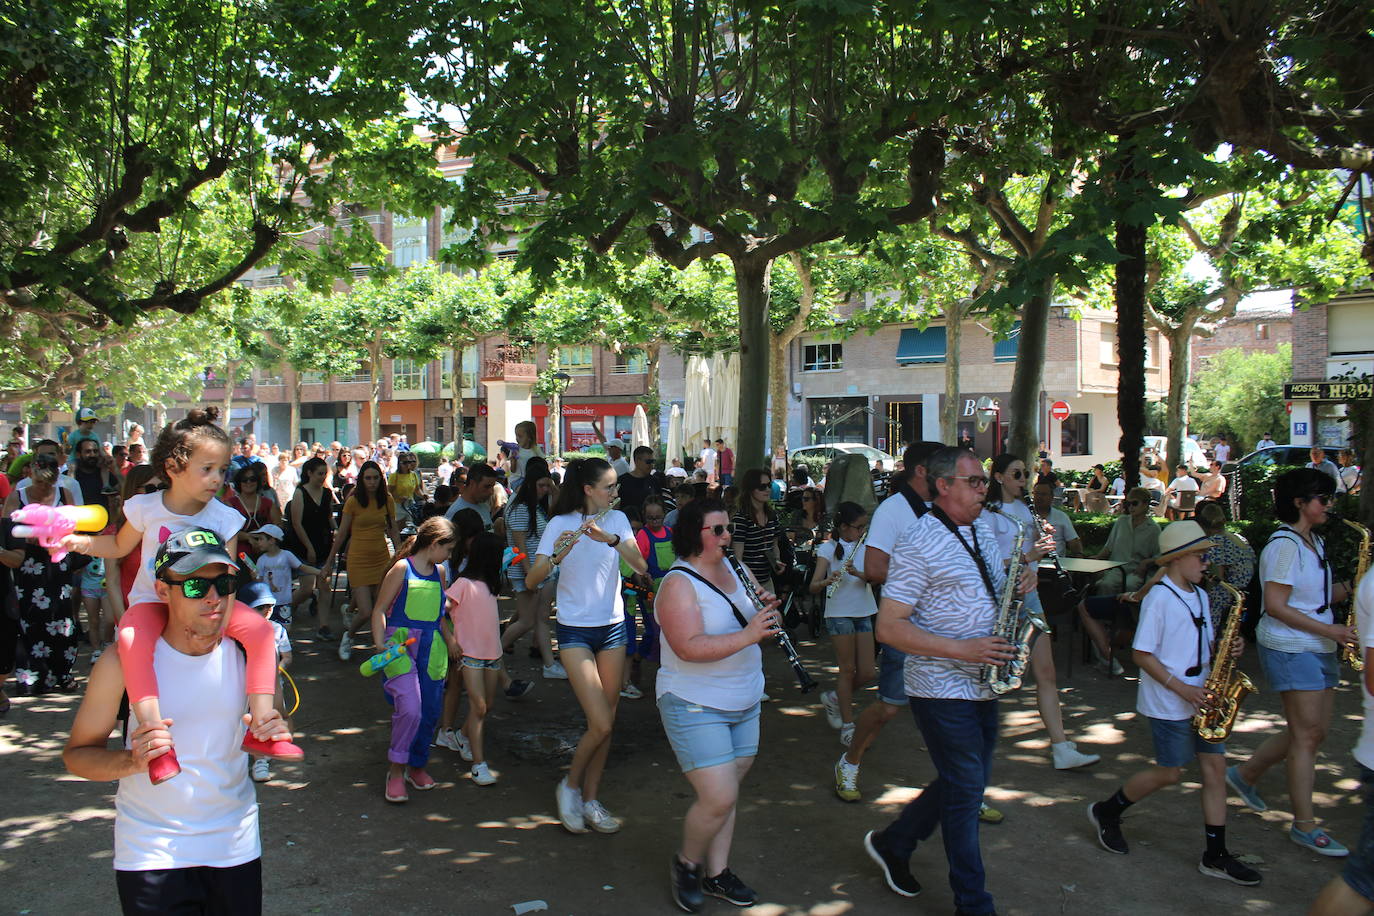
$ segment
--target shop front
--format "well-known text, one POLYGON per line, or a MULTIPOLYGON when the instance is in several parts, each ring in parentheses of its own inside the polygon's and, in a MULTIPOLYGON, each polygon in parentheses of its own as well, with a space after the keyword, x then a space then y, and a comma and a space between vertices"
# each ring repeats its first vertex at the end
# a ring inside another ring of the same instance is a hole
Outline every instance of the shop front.
POLYGON ((1290 443, 1296 445, 1320 445, 1330 450, 1351 447, 1354 436, 1350 414, 1353 405, 1369 401, 1374 395, 1374 381, 1366 380, 1353 381, 1331 380, 1322 382, 1289 383, 1284 385, 1283 394, 1289 406, 1290 422, 1290 443))
MULTIPOLYGON (((618 402, 602 403, 579 401, 570 402, 566 399, 562 403, 560 439, 567 451, 577 450, 602 441, 595 431, 593 423, 598 424, 606 437, 630 441, 634 412, 639 402, 618 402)), ((534 404, 531 411, 535 420, 540 445, 546 445, 546 433, 549 408, 547 404, 534 404)))

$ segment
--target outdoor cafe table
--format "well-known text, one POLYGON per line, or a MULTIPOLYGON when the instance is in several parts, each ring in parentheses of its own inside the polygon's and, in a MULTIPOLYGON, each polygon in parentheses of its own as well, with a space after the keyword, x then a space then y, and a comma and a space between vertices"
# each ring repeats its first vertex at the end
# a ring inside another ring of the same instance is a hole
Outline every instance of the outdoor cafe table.
MULTIPOLYGON (((1059 564, 1066 572, 1094 580, 1109 570, 1127 565, 1127 561, 1119 561, 1088 558, 1060 557, 1059 564)), ((1040 560, 1040 574, 1043 580, 1047 571, 1053 573, 1055 566, 1054 561, 1048 558, 1040 560)), ((1072 672, 1073 651, 1072 640, 1070 640, 1069 659, 1065 676, 1071 676, 1072 672)), ((1069 619, 1077 626, 1076 608, 1068 608, 1069 613, 1074 615, 1069 619)), ((1114 616, 1112 624, 1113 637, 1119 623, 1114 616)), ((1109 644, 1109 653, 1114 653, 1114 646, 1109 644)))

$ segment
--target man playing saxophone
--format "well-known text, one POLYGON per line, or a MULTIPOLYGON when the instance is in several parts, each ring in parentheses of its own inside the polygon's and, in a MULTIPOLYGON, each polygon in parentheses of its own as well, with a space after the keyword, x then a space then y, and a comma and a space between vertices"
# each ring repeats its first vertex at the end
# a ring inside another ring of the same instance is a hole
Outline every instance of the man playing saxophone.
MULTIPOLYGON (((872 831, 863 840, 867 853, 877 862, 889 887, 901 896, 915 896, 921 889, 909 866, 911 854, 939 828, 949 866, 949 878, 958 912, 974 914, 993 913, 994 901, 988 892, 979 839, 979 812, 998 732, 998 703, 992 689, 980 682, 981 666, 1006 662, 1014 654, 1010 643, 991 634, 1006 573, 996 537, 980 515, 989 479, 972 451, 943 447, 927 460, 927 477, 936 490, 935 506, 897 538, 877 618, 878 639, 906 654, 904 689, 938 777, 884 829, 872 831)), ((1035 571, 1027 566, 1019 585, 1023 593, 1035 588, 1035 571)))
MULTIPOLYGON (((1188 520, 1171 523, 1161 537, 1157 563, 1164 568, 1164 576, 1142 601, 1132 658, 1140 670, 1137 709, 1151 729, 1157 766, 1133 774, 1111 797, 1088 806, 1088 816, 1104 849, 1123 856, 1130 851, 1120 825, 1125 810, 1158 790, 1178 783, 1188 762, 1195 757, 1201 771, 1205 850, 1197 868, 1201 874, 1248 886, 1260 884, 1261 874, 1231 854, 1226 845, 1226 776, 1224 744, 1204 740, 1193 725, 1194 714, 1214 700, 1205 687, 1212 660, 1214 635, 1206 591, 1200 586, 1207 566, 1203 555, 1213 544, 1196 522, 1188 520)), ((1238 656, 1244 647, 1238 633, 1229 651, 1238 656)))

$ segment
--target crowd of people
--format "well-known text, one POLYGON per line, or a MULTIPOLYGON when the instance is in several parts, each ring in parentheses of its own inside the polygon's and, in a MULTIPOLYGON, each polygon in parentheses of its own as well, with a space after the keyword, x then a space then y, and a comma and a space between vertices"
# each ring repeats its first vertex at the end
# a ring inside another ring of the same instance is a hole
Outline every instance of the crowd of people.
POLYGON ((118 453, 90 435, 69 446, 46 439, 17 455, 5 506, 102 504, 111 518, 106 531, 67 536, 63 559, 0 524, 17 625, 3 635, 20 694, 78 690, 79 608, 94 662, 64 759, 77 776, 118 780, 115 870, 125 912, 161 912, 171 898, 218 899, 232 912, 256 912, 261 900, 261 853, 251 781, 271 779, 271 760, 299 760, 278 671, 289 668, 292 631, 329 642, 346 662, 365 645, 362 673, 378 675, 393 716, 381 795, 395 805, 437 785, 426 766, 435 747, 461 755, 476 787, 494 784, 486 722, 493 704, 536 688, 508 673, 508 657, 527 634, 547 687, 566 680, 587 722, 566 772, 550 788, 559 823, 572 834, 621 829, 604 777, 619 704, 653 691, 664 731, 693 794, 671 865, 669 895, 683 911, 697 912, 707 894, 746 907, 759 897, 730 866, 740 786, 760 747, 760 705, 767 700, 761 646, 812 614, 829 642, 837 674, 819 700, 840 752, 832 770, 836 796, 857 802, 864 756, 903 706, 911 710, 938 776, 890 823, 867 833, 862 845, 894 894, 919 894, 910 855, 939 828, 959 913, 992 913, 978 827, 1004 818, 984 800, 999 740, 998 701, 986 673, 1022 655, 1056 771, 1097 764, 1066 732, 1050 640, 989 635, 1011 595, 1031 633, 1068 613, 1082 622, 1103 675, 1121 674, 1123 645, 1140 676, 1138 707, 1157 759, 1088 810, 1092 833, 1107 852, 1128 854, 1121 816, 1148 795, 1177 782, 1195 756, 1202 774, 1203 874, 1250 886, 1262 875, 1229 849, 1225 821, 1227 791, 1262 811, 1261 781, 1274 764, 1285 763, 1293 842, 1320 855, 1349 857, 1344 877, 1325 890, 1317 913, 1365 912, 1374 889, 1374 836, 1350 850, 1320 826, 1313 803, 1317 753, 1331 717, 1337 652, 1358 638, 1331 608, 1357 596, 1363 644, 1374 644, 1374 586, 1334 580, 1319 530, 1339 483, 1319 461, 1277 479, 1274 500, 1281 528, 1259 554, 1229 529, 1222 501, 1202 498, 1162 528, 1150 488, 1129 488, 1099 558, 1109 569, 1088 583, 1049 571, 1050 561, 1085 556, 1051 466, 1001 454, 986 465, 969 451, 925 441, 907 447, 880 500, 862 457, 825 468, 743 467, 719 440, 689 464, 660 471, 654 451, 607 440, 605 453, 564 462, 541 451, 530 421, 490 461, 445 461, 429 481, 402 437, 353 448, 298 443, 289 453, 223 431, 203 409, 118 453), (1227 768, 1224 744, 1201 741, 1192 725, 1232 601, 1223 582, 1248 594, 1253 582, 1263 604, 1257 638, 1265 679, 1282 697, 1287 724, 1247 760, 1227 768), (106 747, 119 719, 127 720, 123 748, 106 747), (1019 544, 1021 575, 1007 580, 1019 544))

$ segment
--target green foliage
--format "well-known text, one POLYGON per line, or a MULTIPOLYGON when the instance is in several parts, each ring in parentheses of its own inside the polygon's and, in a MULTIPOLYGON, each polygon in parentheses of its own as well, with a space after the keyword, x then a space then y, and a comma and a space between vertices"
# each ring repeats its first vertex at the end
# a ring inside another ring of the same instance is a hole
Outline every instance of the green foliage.
POLYGON ((1281 387, 1291 373, 1291 344, 1281 344, 1275 353, 1254 352, 1238 348, 1225 350, 1208 360, 1195 376, 1190 395, 1193 406, 1192 426, 1208 435, 1227 434, 1231 441, 1249 443, 1257 441, 1264 431, 1286 428, 1287 418, 1281 387))

